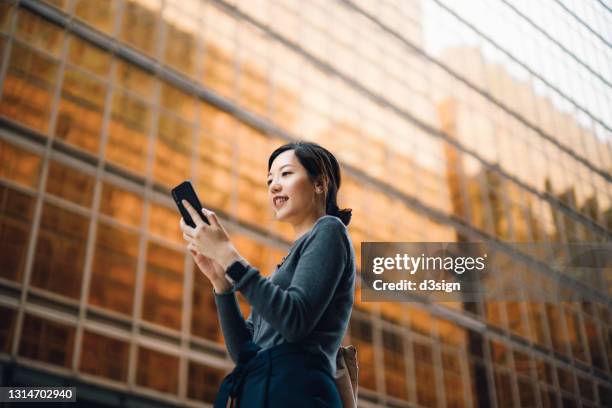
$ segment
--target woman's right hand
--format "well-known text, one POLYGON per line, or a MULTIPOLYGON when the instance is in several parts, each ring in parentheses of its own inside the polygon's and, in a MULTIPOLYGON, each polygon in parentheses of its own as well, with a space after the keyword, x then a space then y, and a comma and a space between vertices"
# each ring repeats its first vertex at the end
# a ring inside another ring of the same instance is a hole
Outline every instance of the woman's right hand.
POLYGON ((193 259, 200 270, 210 281, 214 289, 215 293, 219 294, 231 291, 232 287, 231 285, 224 277, 225 272, 220 264, 212 259, 201 254, 192 246, 188 244, 188 248, 193 259))

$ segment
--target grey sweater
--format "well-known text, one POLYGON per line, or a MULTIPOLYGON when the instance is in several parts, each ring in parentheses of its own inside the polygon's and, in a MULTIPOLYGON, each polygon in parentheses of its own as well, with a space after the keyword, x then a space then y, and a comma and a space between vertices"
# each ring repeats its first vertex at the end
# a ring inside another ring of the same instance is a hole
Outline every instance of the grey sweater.
POLYGON ((322 354, 328 362, 328 370, 333 375, 336 370, 336 354, 347 328, 354 300, 355 272, 355 255, 347 229, 338 217, 326 215, 317 220, 311 230, 296 240, 284 262, 270 277, 263 277, 258 270, 249 265, 246 273, 235 286, 235 290, 239 290, 251 305, 251 311, 246 321, 241 314, 234 291, 215 295, 215 299, 221 326, 229 354, 234 362, 238 361, 239 347, 244 341, 252 340, 263 349, 283 343, 299 343, 311 352, 322 354))

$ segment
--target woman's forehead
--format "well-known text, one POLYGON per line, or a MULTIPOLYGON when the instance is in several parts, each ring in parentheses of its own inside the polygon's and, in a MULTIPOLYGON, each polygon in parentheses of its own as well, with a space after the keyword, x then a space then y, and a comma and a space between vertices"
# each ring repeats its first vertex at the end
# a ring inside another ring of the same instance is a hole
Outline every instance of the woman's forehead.
POLYGON ((288 150, 283 152, 276 157, 273 162, 271 166, 271 171, 278 169, 286 165, 297 165, 297 159, 295 155, 294 150, 288 150))

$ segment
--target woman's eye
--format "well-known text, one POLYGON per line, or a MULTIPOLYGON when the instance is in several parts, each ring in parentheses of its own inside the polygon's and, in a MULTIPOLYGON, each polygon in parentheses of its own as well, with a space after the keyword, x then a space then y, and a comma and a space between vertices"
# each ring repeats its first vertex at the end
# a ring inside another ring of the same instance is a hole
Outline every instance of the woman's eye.
POLYGON ((283 176, 287 174, 291 174, 291 172, 287 172, 289 171, 281 173, 283 176))

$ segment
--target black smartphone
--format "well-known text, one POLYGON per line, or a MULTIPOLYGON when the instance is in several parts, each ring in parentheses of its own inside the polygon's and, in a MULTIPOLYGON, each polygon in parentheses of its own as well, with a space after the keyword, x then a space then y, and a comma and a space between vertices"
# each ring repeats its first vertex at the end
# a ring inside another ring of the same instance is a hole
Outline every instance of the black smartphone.
POLYGON ((186 224, 195 229, 196 226, 189 213, 183 205, 181 201, 186 200, 198 213, 204 222, 210 225, 208 220, 201 211, 202 206, 190 181, 186 180, 172 189, 171 192, 173 198, 186 224))

